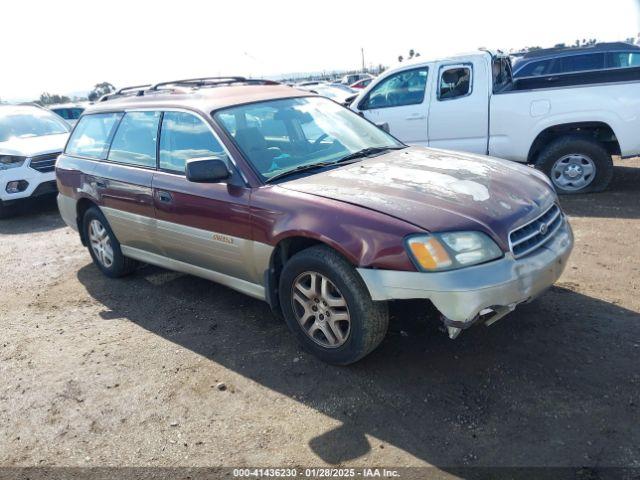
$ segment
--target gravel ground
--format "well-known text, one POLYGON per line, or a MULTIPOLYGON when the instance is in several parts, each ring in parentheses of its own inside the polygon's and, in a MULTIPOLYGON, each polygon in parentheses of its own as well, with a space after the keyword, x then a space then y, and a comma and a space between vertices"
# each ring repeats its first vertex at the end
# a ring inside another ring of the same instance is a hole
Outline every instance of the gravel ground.
POLYGON ((316 466, 328 464, 350 466, 434 466, 445 472, 455 466, 583 466, 592 471, 608 466, 640 467, 640 270, 637 243, 640 233, 640 158, 617 163, 615 180, 607 193, 561 198, 576 234, 576 246, 564 276, 547 294, 492 326, 470 329, 453 342, 438 330, 438 324, 419 302, 394 305, 390 332, 380 348, 358 364, 343 369, 325 365, 301 351, 283 324, 271 316, 267 305, 207 281, 146 266, 130 277, 114 281, 100 275, 74 232, 65 226, 53 207, 41 204, 0 226, 0 466, 247 466, 316 466))

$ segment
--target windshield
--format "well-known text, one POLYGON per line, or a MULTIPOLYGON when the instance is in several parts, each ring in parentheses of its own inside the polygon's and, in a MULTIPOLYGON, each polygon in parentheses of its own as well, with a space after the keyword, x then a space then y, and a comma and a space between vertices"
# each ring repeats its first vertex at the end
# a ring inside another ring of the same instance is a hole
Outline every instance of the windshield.
POLYGON ((265 180, 300 166, 338 161, 342 158, 365 149, 399 148, 403 145, 388 134, 351 111, 329 100, 316 97, 302 97, 262 102, 225 109, 216 113, 215 117, 229 136, 233 138, 246 158, 265 180))
POLYGON ((53 113, 36 107, 18 107, 14 108, 0 108, 0 142, 4 142, 14 138, 23 138, 68 133, 69 127, 53 113))

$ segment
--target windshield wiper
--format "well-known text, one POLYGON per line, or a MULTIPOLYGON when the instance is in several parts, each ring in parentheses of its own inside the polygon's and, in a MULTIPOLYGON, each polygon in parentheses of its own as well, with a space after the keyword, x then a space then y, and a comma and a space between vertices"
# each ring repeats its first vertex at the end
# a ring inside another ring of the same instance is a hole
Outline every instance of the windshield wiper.
POLYGON ((301 172, 320 168, 328 166, 334 165, 338 162, 333 161, 331 162, 322 162, 310 164, 300 165, 294 168, 284 171, 273 176, 264 181, 266 183, 270 183, 278 179, 301 172))
POLYGON ((406 148, 405 146, 388 146, 384 147, 369 147, 349 154, 337 160, 328 162, 323 162, 301 165, 277 174, 266 180, 265 183, 270 183, 275 180, 305 171, 331 166, 342 164, 347 162, 351 162, 358 159, 385 152, 385 151, 406 148))
POLYGON ((369 147, 349 154, 341 158, 334 163, 341 163, 352 160, 371 156, 377 154, 383 153, 390 150, 397 150, 402 149, 407 147, 404 146, 387 146, 383 147, 369 147))

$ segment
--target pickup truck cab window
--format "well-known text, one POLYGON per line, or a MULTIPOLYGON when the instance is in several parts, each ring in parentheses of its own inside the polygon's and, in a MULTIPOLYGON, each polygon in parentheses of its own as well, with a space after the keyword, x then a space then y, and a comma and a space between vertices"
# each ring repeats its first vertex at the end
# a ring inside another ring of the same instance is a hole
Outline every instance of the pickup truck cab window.
POLYGON ((424 100, 428 69, 425 67, 413 69, 399 72, 390 76, 375 86, 369 93, 359 108, 363 110, 421 104, 424 100))
POLYGON ((327 99, 316 97, 302 97, 262 102, 230 108, 215 114, 216 119, 227 133, 235 142, 245 157, 265 181, 296 168, 339 161, 346 156, 368 148, 385 149, 401 148, 402 144, 386 133, 352 112, 327 99), (241 128, 237 125, 248 125, 241 128))
POLYGON ((118 123, 122 117, 123 113, 118 112, 114 113, 101 113, 86 115, 80 119, 73 132, 65 150, 65 154, 97 159, 104 159, 106 155, 113 134, 118 123))
POLYGON ((226 157, 223 148, 214 136, 208 126, 198 117, 190 113, 184 112, 166 111, 163 116, 160 138, 159 169, 179 173, 185 173, 186 160, 198 158, 217 156, 225 161, 226 157))
POLYGON ((158 126, 160 118, 160 112, 144 111, 140 112, 129 112, 124 115, 115 133, 108 155, 108 160, 114 162, 151 168, 156 168, 156 155, 158 126))
POLYGON ((471 66, 464 66, 462 67, 455 67, 443 69, 440 74, 438 97, 439 100, 449 100, 468 95, 471 90, 471 66))

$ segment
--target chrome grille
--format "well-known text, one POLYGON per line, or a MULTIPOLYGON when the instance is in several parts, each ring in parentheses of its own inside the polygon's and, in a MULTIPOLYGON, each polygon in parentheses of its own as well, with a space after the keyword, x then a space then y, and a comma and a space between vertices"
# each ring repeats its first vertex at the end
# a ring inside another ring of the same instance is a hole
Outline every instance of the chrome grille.
POLYGON ((54 153, 47 154, 36 156, 31 158, 30 163, 30 167, 34 169, 43 173, 50 172, 55 169, 55 163, 57 158, 61 152, 56 152, 54 153))
POLYGON ((509 237, 509 242, 511 250, 516 258, 524 256, 536 250, 552 238, 561 226, 563 222, 563 216, 559 207, 554 204, 541 215, 530 222, 510 232, 509 237))

